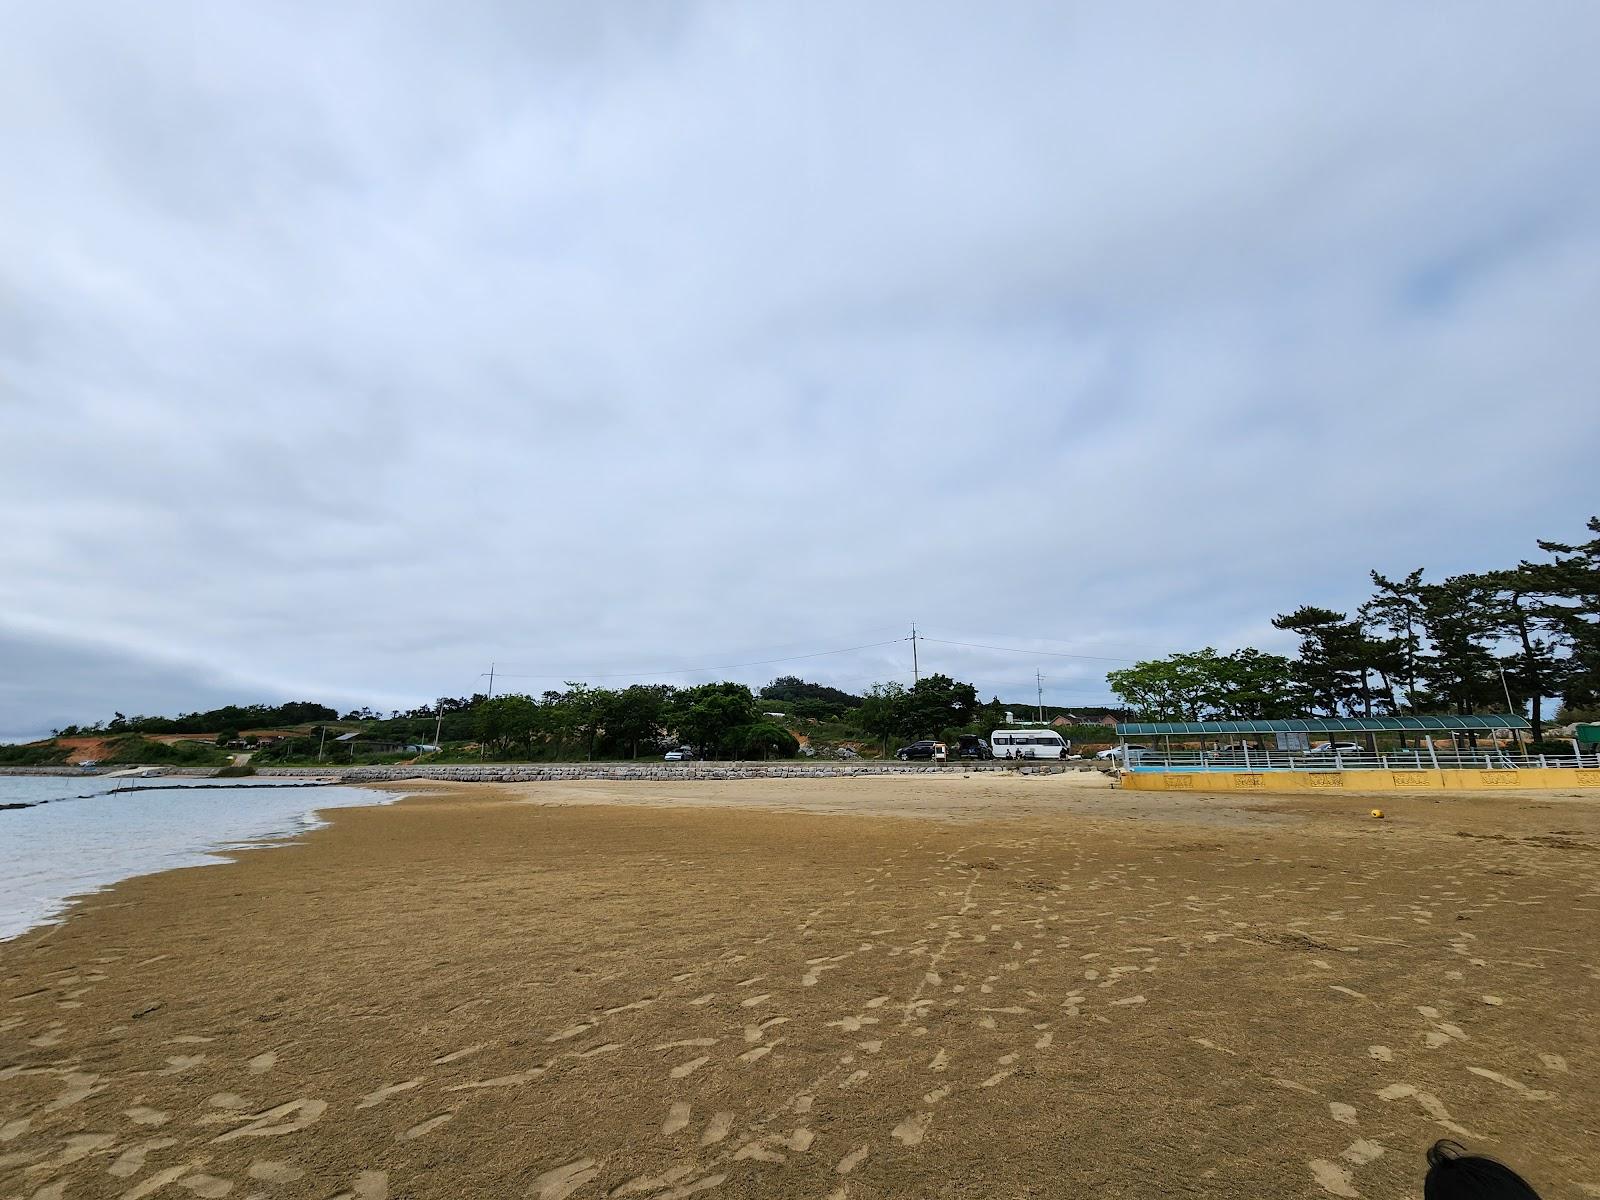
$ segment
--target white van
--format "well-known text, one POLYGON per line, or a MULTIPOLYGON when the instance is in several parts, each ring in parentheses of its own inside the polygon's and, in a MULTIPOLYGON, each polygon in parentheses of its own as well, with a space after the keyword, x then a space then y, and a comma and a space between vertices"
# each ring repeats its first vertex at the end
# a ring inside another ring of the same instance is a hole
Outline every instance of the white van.
POLYGON ((1066 759, 1070 747, 1058 734, 1049 730, 996 730, 991 733, 990 744, 995 759, 1027 758, 1046 759, 1066 759))

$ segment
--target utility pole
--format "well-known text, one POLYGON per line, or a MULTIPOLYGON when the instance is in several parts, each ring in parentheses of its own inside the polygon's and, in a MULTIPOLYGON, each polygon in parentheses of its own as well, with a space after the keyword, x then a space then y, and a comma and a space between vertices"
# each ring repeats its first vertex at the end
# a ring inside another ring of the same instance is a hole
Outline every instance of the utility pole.
MULTIPOLYGON (((1506 699, 1508 715, 1521 715, 1520 708, 1513 705, 1503 663, 1498 666, 1506 699)), ((1522 746, 1521 730, 1513 730, 1513 734, 1516 744, 1520 750, 1522 746)))
MULTIPOLYGON (((488 693, 486 699, 492 701, 493 697, 493 691, 495 670, 496 664, 491 661, 491 669, 488 675, 488 693)), ((480 760, 486 756, 486 751, 480 736, 480 760)))
POLYGON ((441 744, 440 737, 441 737, 443 709, 443 698, 439 698, 436 707, 436 732, 434 745, 438 748, 441 744))
POLYGON ((324 724, 321 729, 321 737, 319 743, 319 748, 318 761, 320 764, 323 760, 323 753, 325 745, 326 735, 326 725, 324 724))
POLYGON ((920 675, 917 646, 918 636, 914 620, 912 623, 910 640, 913 648, 913 656, 914 684, 920 681, 920 675))
POLYGON ((1036 686, 1037 692, 1036 696, 1038 708, 1038 718, 1040 725, 1044 723, 1042 704, 1042 675, 1036 667, 1036 686))

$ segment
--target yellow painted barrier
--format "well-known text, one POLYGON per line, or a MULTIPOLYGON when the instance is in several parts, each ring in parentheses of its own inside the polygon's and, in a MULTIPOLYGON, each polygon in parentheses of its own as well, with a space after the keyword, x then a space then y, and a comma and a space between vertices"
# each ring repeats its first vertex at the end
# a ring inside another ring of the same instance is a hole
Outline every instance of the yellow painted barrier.
POLYGON ((1225 792, 1269 792, 1451 790, 1593 788, 1600 792, 1600 769, 1520 768, 1516 769, 1369 769, 1338 771, 1200 771, 1184 772, 1136 771, 1122 774, 1118 786, 1130 790, 1225 792))

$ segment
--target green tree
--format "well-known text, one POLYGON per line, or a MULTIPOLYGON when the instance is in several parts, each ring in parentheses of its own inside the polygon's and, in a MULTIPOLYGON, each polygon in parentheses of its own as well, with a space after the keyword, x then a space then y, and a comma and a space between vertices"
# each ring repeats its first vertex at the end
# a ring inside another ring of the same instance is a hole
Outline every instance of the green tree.
POLYGON ((1466 715, 1503 707, 1498 661, 1486 644, 1499 639, 1501 632, 1492 590, 1478 577, 1460 576, 1421 588, 1422 617, 1430 648, 1418 664, 1430 707, 1466 715))
POLYGON ((1585 542, 1569 543, 1540 540, 1538 546, 1553 557, 1552 563, 1522 564, 1532 575, 1538 587, 1538 599, 1530 609, 1547 630, 1555 643, 1565 651, 1559 683, 1565 706, 1570 709, 1590 709, 1600 706, 1600 517, 1590 517, 1586 526, 1594 536, 1585 542))
POLYGON ((1391 711, 1399 711, 1393 695, 1398 687, 1409 710, 1418 711, 1421 701, 1420 667, 1424 652, 1424 615, 1421 595, 1423 571, 1419 567, 1398 581, 1389 579, 1374 570, 1370 574, 1376 593, 1359 609, 1362 620, 1367 629, 1378 631, 1378 636, 1368 635, 1374 663, 1382 678, 1391 711))
POLYGON ((758 721, 751 724, 736 727, 728 732, 724 741, 724 746, 729 755, 740 759, 759 760, 770 758, 793 758, 799 753, 799 742, 787 729, 768 721, 758 721))
POLYGON ((667 721, 669 707, 676 690, 668 685, 633 685, 622 690, 609 693, 602 719, 607 741, 620 749, 626 748, 630 757, 637 758, 641 744, 651 747, 657 745, 667 721))
POLYGON ((905 696, 899 733, 906 738, 939 737, 951 731, 969 726, 978 709, 977 690, 969 683, 959 682, 947 675, 936 673, 919 679, 905 696))
POLYGON ((1277 628, 1298 633, 1301 639, 1295 674, 1308 708, 1323 710, 1328 716, 1339 716, 1344 709, 1372 715, 1371 656, 1360 622, 1350 620, 1345 613, 1312 605, 1304 605, 1290 614, 1279 614, 1271 623, 1277 628))
POLYGON ((739 727, 755 724, 758 716, 754 697, 747 686, 730 681, 684 689, 677 694, 673 719, 678 736, 707 757, 724 757, 730 750, 730 734, 739 727))
POLYGON ((1247 647, 1226 656, 1209 647, 1196 652, 1174 654, 1164 659, 1141 661, 1132 667, 1107 673, 1109 687, 1149 721, 1197 721, 1207 719, 1260 719, 1293 715, 1297 710, 1297 687, 1291 661, 1247 647))
POLYGON ((898 737, 906 721, 907 689, 897 682, 872 684, 854 715, 855 722, 863 734, 877 742, 886 751, 891 740, 898 737))
POLYGON ((476 736, 482 745, 498 754, 504 754, 517 748, 531 746, 539 723, 539 706, 527 695, 506 694, 486 701, 476 709, 476 736))

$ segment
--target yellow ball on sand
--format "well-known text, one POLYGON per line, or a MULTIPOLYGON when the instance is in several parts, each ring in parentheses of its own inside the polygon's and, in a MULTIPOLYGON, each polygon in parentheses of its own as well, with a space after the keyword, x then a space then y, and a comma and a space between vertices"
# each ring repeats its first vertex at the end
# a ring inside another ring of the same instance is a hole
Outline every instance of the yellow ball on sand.
POLYGON ((1382 819, 1385 815, 1383 810, 1379 808, 1375 808, 1371 810, 1371 816, 1375 818, 1382 819))

